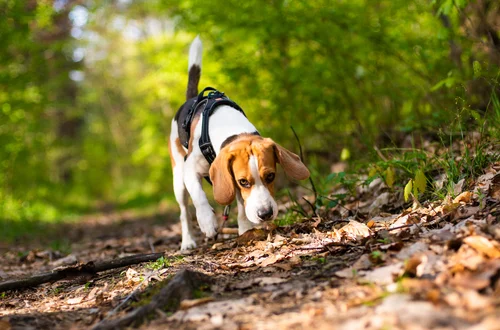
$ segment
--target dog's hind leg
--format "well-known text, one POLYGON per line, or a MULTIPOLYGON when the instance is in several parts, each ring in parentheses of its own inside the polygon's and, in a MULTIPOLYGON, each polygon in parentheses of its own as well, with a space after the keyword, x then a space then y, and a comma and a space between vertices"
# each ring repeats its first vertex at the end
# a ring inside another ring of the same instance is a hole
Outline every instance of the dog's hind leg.
POLYGON ((196 247, 196 243, 192 231, 192 217, 188 208, 188 193, 184 183, 184 159, 186 152, 183 148, 179 140, 177 130, 177 124, 175 120, 172 123, 172 128, 169 142, 169 146, 173 171, 173 182, 175 198, 180 208, 180 216, 182 235, 181 250, 188 250, 196 247))

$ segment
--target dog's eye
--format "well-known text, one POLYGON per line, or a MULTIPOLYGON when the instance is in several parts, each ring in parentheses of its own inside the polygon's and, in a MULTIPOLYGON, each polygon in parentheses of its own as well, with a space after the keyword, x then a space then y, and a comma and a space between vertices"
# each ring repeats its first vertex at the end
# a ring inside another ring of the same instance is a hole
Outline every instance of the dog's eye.
POLYGON ((241 186, 245 188, 249 188, 250 186, 250 184, 248 180, 244 179, 241 179, 238 181, 241 186))
POLYGON ((270 173, 265 176, 265 181, 268 183, 274 182, 273 181, 275 178, 275 173, 270 173))

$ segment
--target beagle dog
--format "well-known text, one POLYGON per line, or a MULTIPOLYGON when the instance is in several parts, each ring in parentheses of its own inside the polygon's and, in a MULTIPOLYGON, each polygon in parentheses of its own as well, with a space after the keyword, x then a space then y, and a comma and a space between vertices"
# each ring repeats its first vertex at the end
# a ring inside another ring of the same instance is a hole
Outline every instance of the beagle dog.
POLYGON ((269 138, 261 137, 254 126, 242 112, 229 105, 218 105, 209 117, 210 122, 208 133, 216 156, 212 164, 208 162, 201 150, 198 142, 202 135, 202 120, 204 113, 198 109, 194 112, 188 133, 190 138, 183 144, 181 140, 183 134, 181 122, 198 95, 198 86, 201 70, 202 42, 197 36, 190 46, 188 70, 189 74, 186 101, 172 120, 169 147, 173 171, 173 183, 175 196, 180 208, 180 216, 182 232, 181 251, 197 247, 191 227, 193 219, 188 209, 188 193, 196 210, 196 218, 202 232, 210 238, 217 234, 219 225, 215 214, 202 188, 202 179, 208 175, 213 185, 213 194, 216 202, 222 205, 230 205, 236 198, 238 209, 238 231, 240 235, 262 222, 275 219, 278 212, 277 204, 273 197, 276 163, 280 163, 288 177, 298 180, 308 179, 310 173, 297 155, 282 147, 269 138))

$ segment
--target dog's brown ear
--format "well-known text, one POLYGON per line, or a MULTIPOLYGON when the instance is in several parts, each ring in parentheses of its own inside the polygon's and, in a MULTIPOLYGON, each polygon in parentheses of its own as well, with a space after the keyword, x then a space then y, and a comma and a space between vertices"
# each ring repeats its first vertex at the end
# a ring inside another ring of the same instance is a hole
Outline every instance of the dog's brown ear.
POLYGON ((213 192, 216 202, 222 205, 226 205, 230 204, 234 201, 235 197, 235 185, 230 167, 233 157, 224 149, 222 149, 215 159, 210 168, 209 173, 213 186, 213 192))
POLYGON ((303 180, 309 178, 310 173, 306 166, 302 162, 299 156, 276 143, 274 143, 274 150, 278 161, 281 165, 288 176, 296 180, 303 180))

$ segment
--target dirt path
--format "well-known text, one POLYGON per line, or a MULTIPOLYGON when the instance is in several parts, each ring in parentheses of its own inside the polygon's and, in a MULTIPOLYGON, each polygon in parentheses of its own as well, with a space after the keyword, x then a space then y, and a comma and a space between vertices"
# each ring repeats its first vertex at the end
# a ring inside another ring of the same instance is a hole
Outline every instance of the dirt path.
MULTIPOLYGON (((43 285, 36 288, 0 294, 0 329, 65 329, 90 328, 104 319, 114 319, 148 302, 170 276, 185 268, 208 274, 211 283, 199 289, 192 300, 183 302, 180 310, 164 309, 155 311, 139 328, 144 329, 308 329, 500 329, 500 166, 492 166, 485 176, 478 179, 474 188, 463 192, 456 198, 417 206, 395 214, 380 212, 375 217, 353 211, 332 210, 320 218, 309 219, 291 226, 256 230, 238 238, 201 243, 201 247, 187 255, 179 255, 180 227, 171 213, 145 217, 129 213, 92 217, 53 233, 54 238, 70 240, 64 251, 38 250, 22 242, 2 248, 0 256, 0 279, 15 278, 79 262, 106 260, 138 253, 165 252, 165 260, 107 271, 93 278, 85 277, 43 285), (136 294, 123 304, 135 289, 136 294), (473 194, 478 188, 483 194, 473 194)), ((381 193, 372 191, 372 204, 381 193)))

